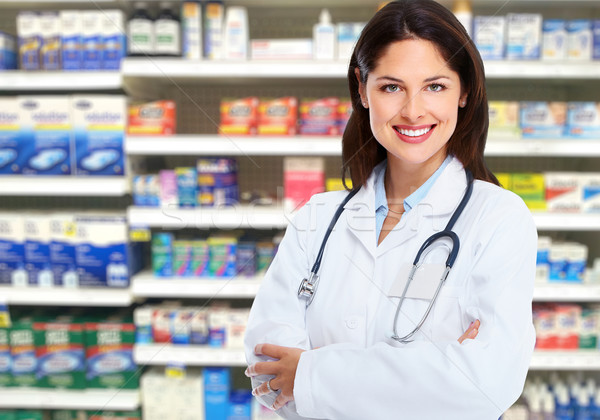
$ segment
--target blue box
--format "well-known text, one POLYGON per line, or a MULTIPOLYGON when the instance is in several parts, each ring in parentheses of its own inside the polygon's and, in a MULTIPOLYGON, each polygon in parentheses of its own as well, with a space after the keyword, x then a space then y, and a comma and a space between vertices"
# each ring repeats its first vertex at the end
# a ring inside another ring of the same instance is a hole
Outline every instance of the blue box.
POLYGON ((560 138, 564 136, 566 122, 567 104, 563 102, 520 102, 520 121, 523 138, 560 138))
POLYGON ((102 33, 102 29, 101 24, 103 16, 103 12, 97 11, 84 11, 82 14, 83 25, 82 32, 83 58, 83 70, 97 70, 101 69, 102 33))
POLYGON ((23 70, 41 70, 40 58, 41 40, 40 25, 39 14, 32 12, 20 12, 17 16, 17 31, 19 54, 19 68, 23 70))
POLYGON ((547 60, 563 60, 567 58, 568 43, 567 39, 566 20, 562 19, 548 19, 543 21, 542 54, 542 59, 547 60))
POLYGON ((230 371, 230 367, 205 367, 203 371, 204 375, 205 401, 205 418, 212 420, 227 420, 229 409, 229 399, 231 388, 230 371))
POLYGON ((593 20, 592 23, 593 48, 593 52, 592 57, 595 60, 600 60, 600 20, 593 20))
POLYGON ((53 274, 51 269, 50 252, 50 220, 48 216, 40 214, 35 215, 26 215, 24 219, 25 229, 25 243, 24 247, 25 259, 25 266, 28 276, 28 284, 33 286, 48 287, 53 286, 54 282, 53 274))
POLYGON ((567 22, 568 44, 568 59, 573 60, 591 60, 592 56, 593 46, 592 21, 588 19, 577 19, 575 20, 571 20, 567 22))
POLYGON ((41 47, 41 66, 43 70, 59 70, 62 68, 61 61, 61 42, 60 19, 58 13, 54 12, 44 12, 39 15, 40 23, 40 29, 42 46, 41 47))
POLYGON ((175 169, 177 180, 177 189, 179 208, 187 208, 196 207, 197 203, 197 172, 195 168, 191 167, 180 167, 175 169))
POLYGON ((159 277, 169 277, 173 276, 173 246, 174 236, 170 233, 154 233, 152 236, 151 248, 152 258, 152 267, 154 276, 159 277))
POLYGON ((566 135, 571 138, 584 139, 596 139, 600 138, 600 103, 590 102, 570 102, 568 106, 566 135))
POLYGON ((16 39, 15 37, 4 32, 0 31, 0 70, 13 70, 17 68, 17 60, 16 39))
POLYGON ((251 391, 247 390, 235 390, 231 392, 230 399, 229 414, 226 420, 251 420, 252 416, 251 415, 252 395, 251 391))
POLYGON ((25 263, 24 246, 25 242, 24 223, 22 215, 14 213, 2 213, 0 216, 0 285, 13 285, 22 287, 27 286, 27 274, 25 270, 25 263))
POLYGON ((50 229, 51 238, 50 243, 50 261, 55 285, 57 285, 71 288, 78 287, 79 283, 77 275, 76 252, 75 235, 76 231, 74 214, 51 214, 50 229))
POLYGON ((73 10, 65 10, 60 11, 61 33, 62 63, 63 70, 82 70, 83 62, 82 17, 82 12, 73 10))
POLYGON ((126 56, 126 38, 124 26, 124 16, 122 10, 104 10, 102 18, 101 26, 102 39, 101 68, 108 70, 118 70, 121 64, 121 60, 126 56))
POLYGON ((22 169, 24 156, 23 148, 24 143, 20 140, 21 132, 21 117, 22 113, 18 108, 18 102, 16 98, 4 98, 0 97, 0 174, 20 174, 22 169))

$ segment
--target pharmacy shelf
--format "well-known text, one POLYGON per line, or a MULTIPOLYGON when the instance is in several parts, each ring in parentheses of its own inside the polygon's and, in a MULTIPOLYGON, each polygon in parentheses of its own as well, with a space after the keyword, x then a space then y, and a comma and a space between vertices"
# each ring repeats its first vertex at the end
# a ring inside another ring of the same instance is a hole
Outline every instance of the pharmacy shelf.
POLYGON ((84 288, 71 289, 59 287, 53 288, 23 287, 0 286, 0 300, 11 305, 32 305, 55 306, 77 306, 96 307, 100 306, 121 307, 127 307, 131 305, 133 301, 132 293, 130 289, 82 289, 84 288))
POLYGON ((600 214, 566 213, 540 213, 534 212, 532 214, 538 230, 559 231, 600 231, 600 214))
POLYGON ((129 224, 133 226, 162 227, 176 229, 205 228, 224 229, 263 229, 284 228, 293 217, 291 213, 287 213, 280 207, 258 206, 253 207, 240 205, 231 207, 217 208, 195 208, 189 209, 181 208, 157 208, 129 207, 127 212, 129 224))
MULTIPOLYGON (((243 229, 262 229, 285 228, 293 216, 293 212, 287 212, 281 207, 239 205, 230 207, 218 208, 163 208, 129 207, 127 212, 130 225, 137 226, 158 227, 184 229, 190 228, 243 229)), ((571 231, 600 231, 600 214, 586 214, 532 213, 538 230, 571 231)))
POLYGON ((600 351, 595 350, 566 350, 562 351, 552 350, 536 350, 533 355, 530 365, 530 370, 577 370, 596 371, 600 370, 600 351))
POLYGON ((128 178, 122 176, 108 177, 86 177, 64 176, 28 176, 6 175, 0 177, 0 195, 17 196, 122 196, 128 194, 130 190, 130 182, 128 178))
POLYGON ((25 409, 61 409, 84 410, 119 410, 128 411, 137 409, 140 404, 139 390, 101 389, 71 390, 39 389, 33 388, 3 388, 1 392, 0 404, 0 408, 25 409))
MULTIPOLYGON (((240 136, 218 135, 173 135, 171 136, 127 136, 125 144, 126 154, 143 156, 160 155, 203 155, 244 156, 256 155, 267 156, 311 155, 328 156, 340 156, 342 149, 340 136, 240 136)), ((511 137, 496 135, 490 131, 485 151, 486 156, 545 157, 600 157, 600 140, 579 140, 525 139, 515 136, 511 137)))
POLYGON ((137 297, 146 298, 154 297, 167 298, 254 298, 261 284, 262 276, 248 278, 244 277, 224 278, 205 278, 183 277, 156 277, 150 272, 142 272, 132 277, 132 294, 137 297))
POLYGON ((128 155, 197 155, 244 156, 254 155, 265 156, 281 156, 302 155, 341 156, 341 137, 337 136, 240 136, 218 135, 176 135, 174 136, 127 136, 125 144, 125 150, 128 155))
POLYGON ((134 347, 134 360, 139 365, 164 365, 174 362, 190 366, 247 366, 243 350, 239 349, 234 349, 212 348, 207 346, 195 345, 174 345, 173 344, 136 344, 134 347))
POLYGON ((8 71, 0 72, 0 91, 8 92, 27 91, 35 92, 46 91, 95 91, 118 90, 122 88, 122 80, 120 71, 8 71))
POLYGON ((540 302, 600 302, 600 285, 574 284, 549 284, 536 284, 534 288, 534 301, 540 302))

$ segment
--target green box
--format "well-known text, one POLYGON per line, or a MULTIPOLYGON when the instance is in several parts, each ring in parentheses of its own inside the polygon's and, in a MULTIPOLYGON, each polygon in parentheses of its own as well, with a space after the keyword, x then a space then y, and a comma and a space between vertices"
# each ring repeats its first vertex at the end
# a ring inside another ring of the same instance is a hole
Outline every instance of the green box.
POLYGON ((135 342, 135 325, 131 322, 116 320, 89 322, 85 323, 85 336, 87 363, 86 379, 88 388, 106 388, 135 389, 139 388, 139 370, 133 359, 133 349, 135 342))
POLYGON ((43 410, 17 410, 16 415, 16 420, 44 420, 45 417, 42 411, 43 410))
POLYGON ((0 328, 0 388, 5 387, 12 386, 13 383, 11 371, 12 361, 9 339, 9 328, 0 328))
POLYGON ((50 420, 87 420, 87 416, 86 411, 82 410, 53 410, 50 414, 50 420))
POLYGON ((11 358, 12 360, 11 369, 13 385, 18 386, 37 386, 37 381, 36 377, 37 365, 33 329, 33 318, 29 317, 19 319, 13 323, 9 333, 9 340, 11 351, 11 358))
POLYGON ((50 321, 38 321, 33 324, 33 329, 38 365, 37 375, 39 387, 75 389, 84 389, 86 385, 85 376, 85 357, 83 331, 83 323, 77 322, 72 318, 66 317, 50 321))
POLYGON ((0 420, 15 420, 17 419, 17 415, 16 410, 0 410, 0 420))

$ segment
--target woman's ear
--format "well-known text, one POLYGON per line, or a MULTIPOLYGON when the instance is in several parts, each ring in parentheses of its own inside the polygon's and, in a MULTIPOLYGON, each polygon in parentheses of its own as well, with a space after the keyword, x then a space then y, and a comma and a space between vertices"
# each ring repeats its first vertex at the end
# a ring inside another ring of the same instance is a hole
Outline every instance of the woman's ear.
POLYGON ((359 88, 359 92, 358 92, 361 98, 361 102, 364 108, 368 108, 368 100, 366 94, 365 84, 361 81, 360 72, 359 68, 357 66, 355 69, 355 74, 358 82, 359 88))
POLYGON ((461 96, 459 100, 459 106, 460 108, 464 108, 467 104, 467 102, 468 94, 466 93, 462 95, 461 96))

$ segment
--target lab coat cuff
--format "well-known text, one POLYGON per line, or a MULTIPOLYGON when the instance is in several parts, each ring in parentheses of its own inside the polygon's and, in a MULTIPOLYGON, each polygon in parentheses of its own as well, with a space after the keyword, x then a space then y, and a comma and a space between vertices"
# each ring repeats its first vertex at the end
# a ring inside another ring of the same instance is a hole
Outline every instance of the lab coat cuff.
POLYGON ((319 417, 315 411, 315 403, 312 397, 313 388, 311 384, 311 374, 314 355, 315 351, 304 351, 301 355, 297 368, 294 384, 294 398, 296 405, 296 409, 299 415, 303 417, 319 417))

